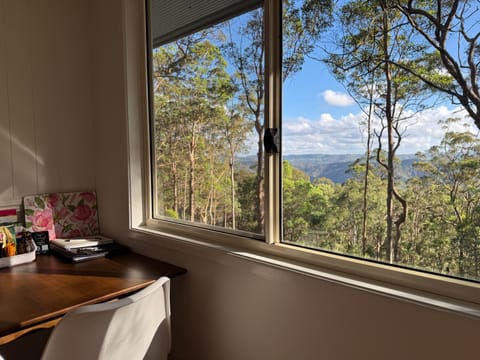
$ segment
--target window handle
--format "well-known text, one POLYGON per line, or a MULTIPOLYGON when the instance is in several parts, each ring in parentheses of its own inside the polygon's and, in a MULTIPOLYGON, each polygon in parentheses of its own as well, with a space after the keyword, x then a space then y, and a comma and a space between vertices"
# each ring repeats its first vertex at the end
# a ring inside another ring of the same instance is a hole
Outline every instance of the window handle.
POLYGON ((279 153, 280 151, 281 140, 280 139, 280 132, 278 128, 266 128, 264 134, 264 140, 263 138, 265 152, 268 153, 272 154, 279 153))

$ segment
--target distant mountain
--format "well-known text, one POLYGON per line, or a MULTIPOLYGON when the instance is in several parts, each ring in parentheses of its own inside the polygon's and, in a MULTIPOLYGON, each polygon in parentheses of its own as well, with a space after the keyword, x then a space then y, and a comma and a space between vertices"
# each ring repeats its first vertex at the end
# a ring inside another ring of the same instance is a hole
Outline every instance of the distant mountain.
POLYGON ((357 159, 361 157, 361 155, 351 154, 303 154, 301 155, 287 155, 283 157, 285 160, 289 161, 292 166, 301 170, 308 174, 312 180, 324 177, 329 179, 336 183, 343 183, 349 176, 347 172, 349 165, 353 163, 357 159))
MULTIPOLYGON (((312 181, 316 179, 324 177, 329 179, 336 183, 343 183, 351 176, 347 172, 350 165, 356 160, 363 156, 359 154, 302 154, 300 155, 284 155, 282 159, 289 161, 292 166, 301 170, 308 174, 312 181)), ((398 171, 399 176, 404 179, 418 175, 412 165, 417 160, 414 154, 407 155, 399 155, 398 157, 401 161, 401 167, 398 171)), ((238 162, 243 165, 250 168, 255 165, 256 156, 238 157, 238 162)))

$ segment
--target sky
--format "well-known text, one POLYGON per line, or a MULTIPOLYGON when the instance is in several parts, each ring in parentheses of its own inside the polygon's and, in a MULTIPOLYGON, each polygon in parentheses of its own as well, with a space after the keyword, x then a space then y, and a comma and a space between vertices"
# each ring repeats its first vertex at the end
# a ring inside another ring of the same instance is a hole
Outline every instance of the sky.
MULTIPOLYGON (((348 94, 343 86, 337 82, 321 62, 307 58, 300 72, 295 74, 284 82, 282 90, 283 95, 282 102, 283 111, 282 116, 282 148, 284 154, 304 154, 313 153, 336 154, 363 154, 365 150, 365 144, 366 134, 359 125, 362 117, 360 108, 348 94)), ((477 135, 478 130, 462 108, 451 104, 450 100, 438 102, 433 108, 424 111, 409 122, 409 126, 405 132, 398 154, 413 154, 439 144, 445 133, 440 122, 453 117, 460 118, 465 120, 449 129, 453 131, 463 131, 468 130, 477 135), (468 128, 462 127, 463 123, 469 123, 468 128)), ((478 26, 478 14, 469 19, 472 31, 476 33, 475 27, 478 26)), ((450 45, 459 45, 454 36, 449 39, 450 45)), ((322 58, 320 54, 313 54, 316 58, 322 58)))
MULTIPOLYGON (((362 114, 359 107, 346 91, 319 62, 308 59, 301 72, 286 80, 282 89, 283 95, 282 104, 283 108, 282 119, 282 149, 284 155, 295 154, 363 154, 365 150, 366 132, 362 130, 360 125, 362 114)), ((397 154, 414 154, 418 152, 427 150, 432 146, 439 144, 445 132, 439 121, 454 117, 465 118, 465 121, 454 126, 449 130, 462 131, 466 130, 462 124, 469 123, 467 129, 478 134, 478 130, 462 108, 456 107, 444 101, 436 106, 417 115, 411 120, 403 138, 397 154)))
MULTIPOLYGON (((335 80, 322 62, 306 57, 301 70, 284 81, 282 89, 282 151, 283 155, 298 154, 365 154, 366 131, 362 126, 362 110, 350 96, 342 85, 335 80)), ((463 131, 468 130, 477 135, 478 130, 463 108, 451 104, 449 100, 437 101, 436 105, 414 116, 409 120, 402 136, 402 142, 396 154, 413 154, 426 151, 433 146, 440 143, 446 131, 441 122, 449 118, 459 118, 464 120, 450 128, 451 131, 463 131), (466 122, 469 126, 463 127, 466 122)), ((235 41, 241 43, 241 37, 237 37, 236 32, 239 27, 244 26, 250 15, 245 14, 229 21, 231 28, 229 33, 235 41)), ((248 154, 256 154, 256 136, 253 132, 251 137, 248 141, 248 154)), ((314 53, 312 57, 317 58, 323 57, 320 53, 314 53)), ((229 64, 229 71, 234 72, 234 68, 229 64)), ((479 20, 474 17, 474 22, 479 20)))

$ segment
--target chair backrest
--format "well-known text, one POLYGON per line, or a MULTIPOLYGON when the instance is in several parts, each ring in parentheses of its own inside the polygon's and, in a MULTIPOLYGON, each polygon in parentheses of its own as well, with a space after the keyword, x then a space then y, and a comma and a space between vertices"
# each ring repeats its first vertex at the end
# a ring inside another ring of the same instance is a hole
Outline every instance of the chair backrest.
POLYGON ((154 337, 163 344, 162 354, 155 354, 161 359, 167 359, 171 344, 170 315, 170 285, 168 277, 162 277, 154 283, 134 294, 116 301, 79 307, 67 313, 55 327, 43 352, 42 360, 51 360, 102 359, 127 360, 143 359, 154 337))

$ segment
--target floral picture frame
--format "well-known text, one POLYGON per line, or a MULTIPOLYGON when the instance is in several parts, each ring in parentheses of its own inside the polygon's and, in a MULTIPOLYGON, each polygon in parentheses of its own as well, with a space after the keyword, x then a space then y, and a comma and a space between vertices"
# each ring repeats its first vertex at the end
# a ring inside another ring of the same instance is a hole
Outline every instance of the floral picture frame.
POLYGON ((97 235, 99 234, 99 229, 97 199, 95 191, 81 192, 56 193, 33 195, 24 197, 23 201, 25 216, 25 226, 27 230, 33 232, 48 231, 50 240, 58 238, 70 238, 97 235))

